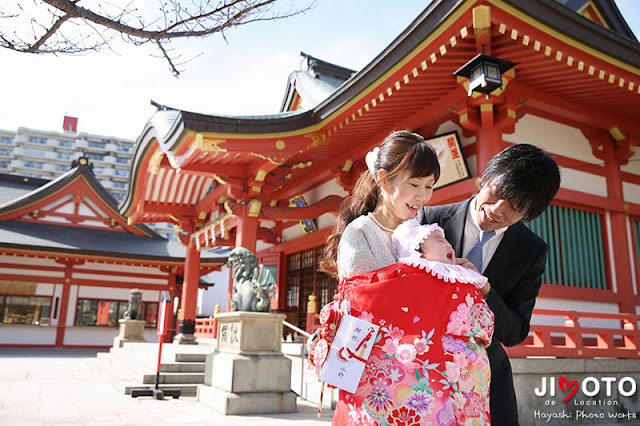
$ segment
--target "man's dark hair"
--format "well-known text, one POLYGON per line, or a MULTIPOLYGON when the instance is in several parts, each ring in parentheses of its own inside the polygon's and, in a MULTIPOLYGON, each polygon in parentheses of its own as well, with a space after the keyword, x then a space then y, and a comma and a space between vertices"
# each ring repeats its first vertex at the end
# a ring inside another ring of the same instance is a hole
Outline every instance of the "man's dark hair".
POLYGON ((534 145, 526 144, 515 144, 502 151, 493 157, 484 168, 479 184, 481 189, 488 185, 492 187, 496 195, 508 201, 524 216, 523 220, 528 221, 534 219, 544 212, 555 196, 560 186, 560 174, 559 169, 553 157, 534 145))

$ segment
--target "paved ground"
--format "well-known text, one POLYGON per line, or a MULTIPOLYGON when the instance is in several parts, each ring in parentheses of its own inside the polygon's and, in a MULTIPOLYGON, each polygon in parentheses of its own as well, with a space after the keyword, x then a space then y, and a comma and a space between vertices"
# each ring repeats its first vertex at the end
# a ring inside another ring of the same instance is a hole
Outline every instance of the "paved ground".
POLYGON ((279 415, 225 416, 197 402, 196 397, 183 397, 175 399, 156 400, 152 398, 133 398, 118 392, 87 366, 87 360, 96 356, 96 350, 68 349, 44 349, 0 348, 0 425, 47 425, 52 424, 67 425, 155 425, 159 424, 190 425, 198 424, 203 425, 324 425, 330 424, 333 411, 325 408, 321 420, 316 417, 316 405, 298 399, 298 413, 279 415))

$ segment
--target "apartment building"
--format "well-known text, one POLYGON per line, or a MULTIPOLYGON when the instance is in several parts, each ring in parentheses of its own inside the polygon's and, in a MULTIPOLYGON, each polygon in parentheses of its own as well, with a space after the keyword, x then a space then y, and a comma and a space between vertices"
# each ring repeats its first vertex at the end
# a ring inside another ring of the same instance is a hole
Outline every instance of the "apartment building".
MULTIPOLYGON (((81 157, 87 158, 93 166, 93 172, 103 187, 120 203, 126 195, 128 185, 130 165, 133 154, 134 140, 94 134, 77 131, 78 118, 65 116, 63 123, 64 132, 46 131, 22 127, 14 131, 0 129, 0 172, 29 177, 48 179, 54 179, 71 169, 73 161, 81 157)), ((150 224, 155 231, 167 237, 173 236, 173 226, 168 224, 150 224)))
POLYGON ((83 156, 90 160, 93 165, 93 171, 100 182, 114 197, 119 202, 124 198, 128 184, 129 168, 133 152, 133 140, 98 135, 75 131, 75 125, 62 132, 45 131, 22 127, 16 131, 0 130, 0 173, 7 173, 33 177, 53 179, 68 171, 73 161, 83 156))

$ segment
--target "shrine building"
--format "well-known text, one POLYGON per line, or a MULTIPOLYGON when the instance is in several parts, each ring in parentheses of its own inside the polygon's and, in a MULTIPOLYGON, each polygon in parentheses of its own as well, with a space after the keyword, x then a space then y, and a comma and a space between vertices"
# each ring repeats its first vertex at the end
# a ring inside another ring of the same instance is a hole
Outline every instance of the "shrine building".
POLYGON ((510 351, 511 356, 546 355, 572 358, 606 356, 638 358, 638 274, 640 234, 640 157, 637 151, 640 135, 640 45, 612 0, 435 0, 382 52, 357 73, 303 53, 303 68, 291 74, 280 113, 256 116, 206 115, 161 105, 136 141, 129 189, 119 211, 134 224, 168 222, 181 228, 180 238, 187 248, 180 333, 194 334, 197 278, 205 249, 216 246, 241 246, 253 251, 277 278, 277 294, 271 310, 286 313, 289 321, 305 329, 309 297, 316 296, 319 307, 331 300, 337 283, 317 267, 338 208, 365 167, 363 157, 393 130, 407 129, 429 138, 442 158, 443 174, 430 204, 441 204, 462 200, 477 192, 477 177, 492 156, 513 143, 532 143, 554 155, 562 170, 562 186, 548 211, 528 225, 548 242, 551 249, 528 340, 510 351), (471 79, 454 73, 480 53, 517 64, 501 75, 499 85, 486 96, 470 89, 471 79), (579 327, 591 327, 583 335, 579 327))
MULTIPOLYGON (((169 241, 143 225, 131 224, 119 213, 116 200, 98 181, 87 158, 83 156, 74 162, 70 170, 52 181, 36 178, 0 174, 0 347, 17 346, 110 348, 118 332, 118 321, 126 311, 130 290, 142 289, 142 306, 141 319, 146 322, 144 337, 148 342, 159 341, 155 330, 161 292, 166 291, 172 296, 180 298, 183 279, 186 249, 179 242, 169 241)), ((198 271, 199 277, 219 269, 227 260, 203 253, 198 271)))

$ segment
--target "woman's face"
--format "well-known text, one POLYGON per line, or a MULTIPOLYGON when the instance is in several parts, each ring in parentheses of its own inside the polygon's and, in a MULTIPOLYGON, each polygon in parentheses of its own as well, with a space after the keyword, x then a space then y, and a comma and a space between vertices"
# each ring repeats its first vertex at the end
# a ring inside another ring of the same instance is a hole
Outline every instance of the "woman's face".
POLYGON ((443 262, 444 263, 455 264, 455 253, 449 242, 445 238, 441 231, 432 231, 428 238, 424 239, 420 247, 420 250, 423 256, 422 257, 428 260, 443 262))
POLYGON ((401 174, 391 181, 386 181, 382 183, 384 213, 399 224, 416 216, 420 209, 428 203, 432 195, 435 179, 433 175, 425 177, 409 177, 408 174, 401 174))

